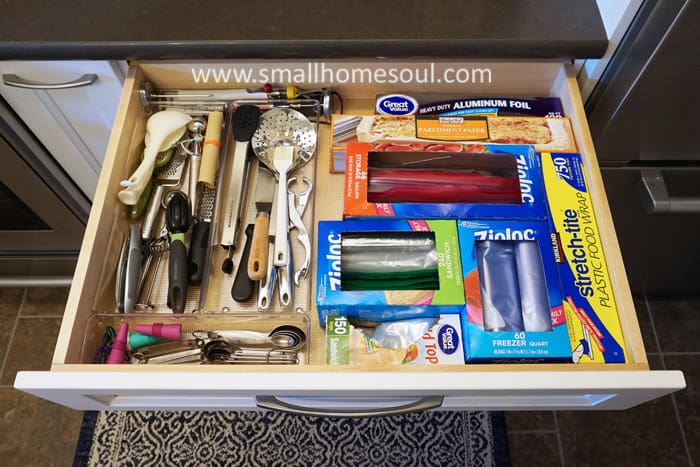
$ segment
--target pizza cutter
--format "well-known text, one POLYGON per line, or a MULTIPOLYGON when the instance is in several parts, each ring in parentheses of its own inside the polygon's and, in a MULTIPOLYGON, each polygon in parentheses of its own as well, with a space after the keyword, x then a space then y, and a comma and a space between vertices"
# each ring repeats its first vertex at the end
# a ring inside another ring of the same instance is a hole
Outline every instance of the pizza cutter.
MULTIPOLYGON (((251 144, 256 155, 269 169, 276 173, 278 178, 277 199, 282 200, 287 200, 287 181, 289 173, 309 161, 315 153, 317 137, 317 133, 313 124, 300 112, 287 108, 273 108, 262 115, 257 129, 251 140, 251 144)), ((274 265, 280 267, 286 267, 289 262, 289 244, 287 235, 276 235, 274 247, 274 265)), ((287 232, 289 220, 288 203, 277 202, 276 232, 287 232)))

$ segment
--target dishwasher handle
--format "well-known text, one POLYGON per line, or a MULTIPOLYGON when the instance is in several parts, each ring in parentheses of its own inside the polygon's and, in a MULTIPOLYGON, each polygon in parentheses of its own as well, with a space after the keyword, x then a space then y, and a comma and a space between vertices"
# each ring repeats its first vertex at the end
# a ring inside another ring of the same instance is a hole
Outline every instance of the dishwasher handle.
POLYGON ((88 73, 83 75, 76 79, 71 81, 59 83, 45 83, 30 81, 23 78, 15 74, 2 74, 3 84, 14 87, 29 89, 54 90, 59 89, 66 89, 92 85, 98 78, 97 74, 88 73))
MULTIPOLYGON (((443 403, 444 396, 425 396, 405 404, 396 406, 381 406, 374 408, 350 409, 329 408, 297 405, 292 403, 281 400, 275 396, 256 396, 256 405, 260 408, 300 415, 327 417, 374 417, 396 415, 404 414, 440 408, 443 403)), ((333 398, 327 401, 332 402, 333 398)))
POLYGON ((663 175, 660 170, 643 170, 641 173, 641 182, 642 202, 645 209, 652 214, 669 213, 700 213, 700 197, 673 197, 669 196, 666 182, 663 175))

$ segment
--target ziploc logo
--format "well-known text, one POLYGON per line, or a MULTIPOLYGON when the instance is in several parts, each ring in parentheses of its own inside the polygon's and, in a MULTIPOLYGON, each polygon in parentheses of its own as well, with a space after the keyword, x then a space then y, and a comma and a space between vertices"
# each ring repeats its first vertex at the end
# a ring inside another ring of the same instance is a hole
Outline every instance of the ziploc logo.
POLYGON ((533 229, 516 230, 516 229, 507 228, 503 231, 495 231, 492 229, 477 231, 474 232, 474 238, 477 240, 535 240, 535 230, 533 229))
POLYGON ((418 102, 411 97, 399 94, 394 94, 383 96, 377 100, 375 111, 379 114, 390 115, 407 115, 416 114, 418 107, 418 102))
POLYGON ((460 341, 459 334, 456 329, 456 328, 450 325, 444 325, 439 329, 438 334, 438 344, 440 348, 445 354, 450 355, 456 352, 459 347, 460 341))

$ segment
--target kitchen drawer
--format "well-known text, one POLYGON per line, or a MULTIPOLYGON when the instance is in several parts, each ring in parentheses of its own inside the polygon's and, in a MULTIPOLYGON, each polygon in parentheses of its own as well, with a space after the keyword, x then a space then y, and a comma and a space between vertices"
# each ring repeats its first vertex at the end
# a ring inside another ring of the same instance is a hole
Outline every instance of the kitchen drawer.
MULTIPOLYGON (((627 364, 521 364, 378 367, 326 367, 323 335, 312 300, 307 298, 310 326, 309 364, 290 366, 178 366, 92 365, 80 358, 89 320, 96 314, 113 312, 114 303, 104 299, 102 283, 103 264, 112 260, 118 252, 111 231, 127 226, 117 224, 121 207, 116 199, 120 180, 127 177, 135 147, 143 138, 146 119, 139 100, 139 88, 145 79, 162 88, 199 88, 193 81, 192 64, 162 62, 133 64, 126 80, 58 340, 50 372, 19 372, 15 384, 16 388, 77 409, 211 409, 268 407, 310 413, 382 413, 429 408, 536 409, 624 409, 685 387, 683 375, 677 371, 650 371, 600 174, 573 71, 569 65, 556 62, 433 62, 324 62, 325 68, 432 67, 438 77, 444 68, 490 69, 490 82, 470 84, 333 84, 345 99, 345 113, 372 112, 375 93, 421 91, 478 95, 559 96, 570 120, 586 166, 591 193, 622 324, 629 360, 627 364)), ((316 200, 314 220, 339 218, 342 210, 343 174, 329 174, 328 125, 321 125, 316 163, 316 200)), ((197 68, 251 67, 258 70, 275 66, 312 70, 307 62, 252 62, 198 63, 197 68)), ((328 83, 301 84, 312 89, 328 83)), ((236 87, 223 83, 212 87, 236 87)), ((227 311, 235 319, 236 309, 227 311)))

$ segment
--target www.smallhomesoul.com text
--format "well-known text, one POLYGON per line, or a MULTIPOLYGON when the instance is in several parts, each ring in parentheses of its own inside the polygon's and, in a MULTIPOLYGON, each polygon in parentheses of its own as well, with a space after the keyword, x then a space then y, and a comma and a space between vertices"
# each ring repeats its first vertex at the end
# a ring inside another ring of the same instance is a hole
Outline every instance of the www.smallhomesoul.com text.
POLYGON ((193 79, 196 84, 258 83, 321 84, 327 85, 340 84, 430 84, 436 83, 457 84, 490 84, 493 78, 491 69, 483 67, 453 67, 443 64, 437 66, 434 62, 424 66, 409 66, 399 67, 335 66, 321 62, 311 62, 303 66, 277 67, 203 67, 191 69, 193 79))

